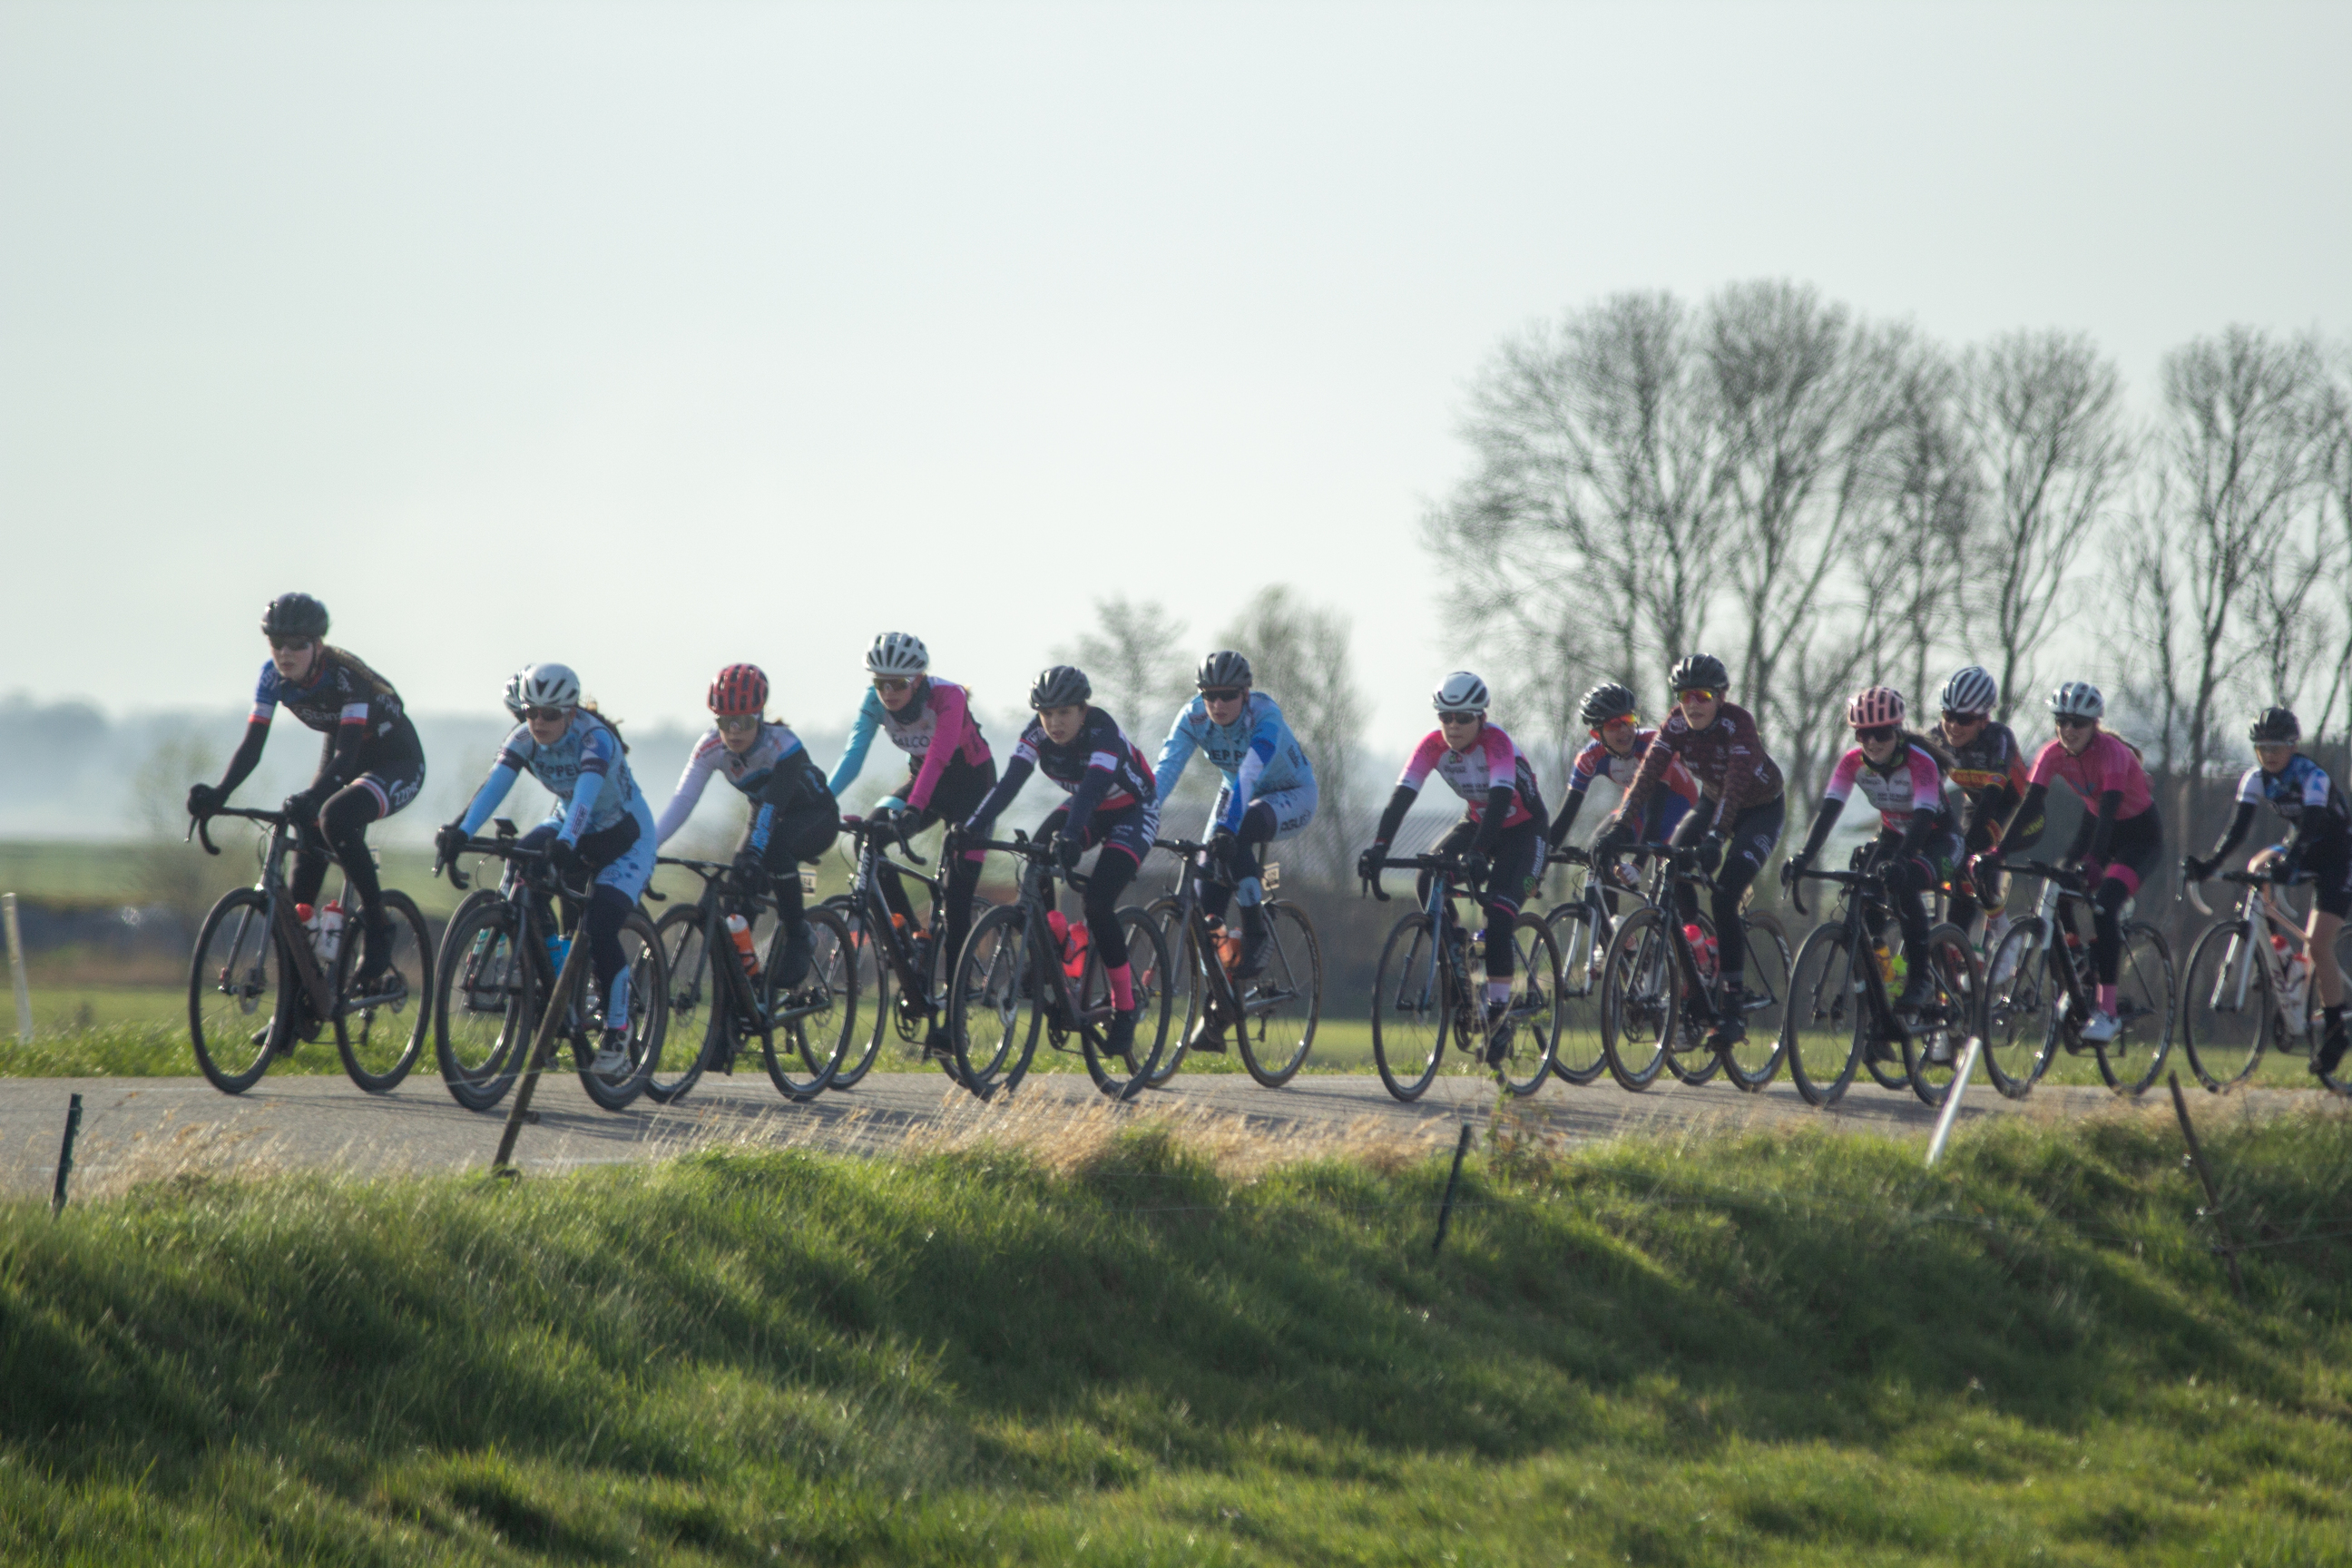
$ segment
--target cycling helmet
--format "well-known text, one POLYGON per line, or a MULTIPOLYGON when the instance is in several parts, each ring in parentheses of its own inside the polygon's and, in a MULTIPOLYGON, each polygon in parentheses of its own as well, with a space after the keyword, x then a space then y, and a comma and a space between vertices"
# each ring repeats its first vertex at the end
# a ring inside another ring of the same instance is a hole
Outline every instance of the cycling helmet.
POLYGON ((321 601, 307 593, 289 592, 271 600, 266 606, 260 627, 265 636, 275 637, 300 637, 324 638, 330 627, 329 612, 321 601))
POLYGON ((1580 700, 1580 719, 1589 727, 1597 728, 1612 720, 1630 717, 1635 713, 1637 707, 1635 696, 1630 689, 1616 682, 1603 682, 1589 689, 1580 700))
POLYGON ((1248 687, 1253 683, 1252 668, 1244 656, 1231 650, 1220 650, 1210 654, 1203 658, 1196 672, 1196 685, 1199 689, 1248 687))
POLYGON ((928 668, 928 649, 919 638, 903 632, 887 632, 877 636, 865 656, 865 666, 872 675, 910 679, 922 675, 928 668))
POLYGON ((1670 686, 1675 692, 1693 688, 1703 688, 1719 690, 1728 686, 1728 670, 1718 658, 1706 654, 1693 654, 1685 657, 1675 665, 1670 675, 1670 686))
POLYGON ((1971 665, 1957 670, 1949 677, 1942 689, 1939 704, 1947 711, 1969 714, 1990 714, 1998 699, 1998 684, 1990 672, 1980 667, 1971 665))
POLYGON ((2252 742, 2259 744, 2292 743, 2300 740, 2299 721, 2292 710, 2284 707, 2273 706, 2263 710, 2250 726, 2249 738, 2252 742))
POLYGON ((558 663, 534 663, 518 673, 509 683, 506 700, 509 710, 520 717, 530 708, 572 709, 578 704, 582 689, 576 674, 568 667, 558 663))
POLYGON ((714 714, 725 716, 756 715, 763 711, 770 691, 769 679, 758 667, 746 663, 736 663, 724 668, 709 686, 707 705, 714 714))
POLYGON ((1040 710, 1086 702, 1091 696, 1091 686, 1086 675, 1074 666, 1056 665, 1041 671, 1030 689, 1029 703, 1032 709, 1040 710))
POLYGON ((1449 675, 1433 693, 1433 707, 1439 711, 1472 711, 1484 714, 1490 701, 1488 688, 1477 675, 1468 671, 1455 671, 1449 675))
POLYGON ((1899 691, 1890 687, 1872 686, 1858 692, 1847 702, 1846 723, 1855 729, 1882 725, 1901 723, 1905 714, 1904 700, 1899 691))
POLYGON ((2098 719, 2104 715, 2104 699, 2099 689, 2089 682, 2072 681, 2061 684, 2046 701, 2053 717, 2078 717, 2098 719))

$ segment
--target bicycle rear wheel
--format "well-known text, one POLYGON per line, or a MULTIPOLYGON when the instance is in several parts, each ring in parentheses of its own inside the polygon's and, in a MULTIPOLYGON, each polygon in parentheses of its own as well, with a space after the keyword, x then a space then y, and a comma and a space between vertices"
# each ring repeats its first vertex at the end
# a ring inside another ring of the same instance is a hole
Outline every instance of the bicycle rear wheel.
POLYGON ((1984 1043, 1982 1056, 1992 1085, 2006 1098, 2021 1099, 2029 1093, 2048 1064, 2046 1022, 2049 1006, 2046 967, 2042 950, 2046 929, 2037 916, 2018 918, 1997 945, 1986 965, 1984 1000, 1979 1026, 1984 1043))
POLYGON ((746 1045, 756 1037, 771 1083, 789 1100, 802 1103, 821 1094, 834 1079, 857 1033, 859 955, 847 924, 836 910, 821 907, 803 912, 811 947, 807 968, 789 989, 782 984, 783 961, 791 934, 780 920, 772 938, 751 1016, 737 1017, 746 1045))
MULTIPOLYGON (((1130 906, 1118 910, 1135 1012, 1132 1044, 1116 1054, 1106 1047, 1107 1022, 1080 1028, 1080 1045, 1087 1070, 1098 1089, 1117 1101, 1130 1099, 1150 1084, 1166 1043, 1172 1009, 1167 949, 1157 924, 1145 910, 1130 906)), ((1090 952, 1081 994, 1083 1010, 1089 1014, 1114 1006, 1108 976, 1098 951, 1090 952)))
POLYGON ((668 979, 668 1035, 673 1037, 665 1052, 670 1070, 656 1069, 646 1076, 644 1093, 656 1103, 668 1104, 688 1092, 715 1058, 724 1054, 730 1042, 714 1023, 725 1001, 722 977, 714 970, 704 910, 697 906, 679 906, 666 911, 655 927, 668 979))
POLYGON ((1416 912, 1401 918, 1386 939, 1376 973, 1370 1037, 1375 1065, 1385 1087, 1398 1100, 1411 1102, 1424 1093, 1437 1073, 1452 1018, 1454 983, 1449 965, 1435 949, 1435 931, 1430 915, 1416 912))
POLYGON ((405 1079, 421 1054, 429 1021, 433 954, 427 924, 415 903, 403 891, 383 889, 383 898, 391 947, 388 967, 364 995, 356 994, 353 984, 360 962, 366 956, 363 932, 353 934, 343 942, 333 972, 338 1006, 334 1026, 338 1049, 351 1080, 368 1093, 388 1092, 405 1079))
POLYGON ((1165 896, 1146 906, 1146 911, 1160 931, 1168 954, 1168 980, 1171 996, 1181 1007, 1173 1019, 1174 1034, 1147 1087, 1161 1088, 1175 1076, 1187 1058, 1192 1032, 1202 1005, 1206 983, 1199 966, 1198 949, 1180 902, 1173 896, 1165 896))
POLYGON ((1960 927, 1947 923, 1930 929, 1927 959, 1936 987, 1934 999, 1916 1027, 1906 1032, 1903 1049, 1906 1071, 1915 1094, 1926 1104, 1940 1107, 1948 1093, 1965 1042, 1975 1032, 1984 987, 1981 966, 1960 927))
POLYGON ((1014 903, 988 910, 975 924, 956 963, 954 983, 950 989, 950 1026, 964 1086, 981 1099, 1017 1087, 1034 1055, 1042 1024, 1041 988, 1056 983, 1042 965, 1055 961, 1033 942, 1026 907, 1014 903))
POLYGON ((1790 978, 1783 1024, 1784 1058, 1794 1084, 1806 1102, 1820 1107, 1835 1103, 1849 1088, 1859 1066, 1864 979, 1857 973, 1855 956, 1843 924, 1823 923, 1809 934, 1799 950, 1790 978))
POLYGON ((1591 1085, 1607 1069, 1597 982, 1599 955, 1590 911, 1583 904, 1566 904, 1546 917, 1556 948, 1561 955, 1562 972, 1559 992, 1560 1019, 1551 1071, 1567 1082, 1580 1086, 1591 1085))
POLYGON ((2266 964, 2246 944, 2243 920, 2215 924, 2203 933, 2190 952, 2182 994, 2181 1040, 2188 1063, 2200 1082, 2210 1091, 2223 1092, 2253 1074, 2266 1047, 2278 1011, 2266 964))
MULTIPOLYGON (((2352 984, 2352 923, 2339 928, 2333 949, 2339 974, 2345 977, 2348 986, 2352 984)), ((2340 1094, 2352 1094, 2352 1052, 2348 1052, 2334 1072, 2320 1075, 2320 1081, 2332 1090, 2340 1094)), ((2315 1053, 2319 1047, 2323 1031, 2322 1002, 2316 984, 2310 986, 2308 1037, 2315 1053)))
POLYGON ((1243 991, 1244 1022, 1232 1032, 1244 1067, 1261 1087, 1276 1088, 1286 1085, 1307 1062, 1319 1019, 1322 966, 1318 938, 1304 910, 1287 902, 1269 901, 1263 908, 1271 935, 1266 967, 1260 974, 1239 984, 1243 991))
POLYGON ((453 1099, 469 1110, 486 1111, 505 1097, 520 1069, 543 1005, 545 982, 530 957, 518 950, 522 935, 518 910, 487 887, 463 901, 445 930, 436 966, 434 1014, 436 1056, 445 1084, 453 1099))
MULTIPOLYGON (((1502 1089, 1514 1098, 1532 1095, 1548 1080, 1556 1054, 1560 1013, 1559 992, 1559 955, 1549 925, 1538 915, 1522 910, 1510 931, 1514 964, 1510 995, 1499 1028, 1510 1031, 1501 1044, 1500 1060, 1490 1062, 1502 1089)), ((1491 1058, 1496 1041, 1491 1033, 1487 1043, 1491 1058)))
POLYGON ((1602 960, 1601 1001, 1605 1063, 1612 1077, 1627 1091, 1646 1090, 1665 1067, 1669 1044, 1680 1025, 1680 977, 1666 915, 1655 908, 1638 910, 1621 924, 1602 960))
MULTIPOLYGON (((656 1072, 667 1033, 668 1015, 668 980, 661 945, 655 925, 641 910, 632 910, 623 921, 619 935, 627 983, 625 1032, 621 1045, 625 1065, 610 1074, 595 1071, 592 1062, 609 1018, 610 994, 597 995, 593 969, 575 978, 576 1015, 582 1026, 573 1037, 577 1071, 583 1089, 593 1101, 608 1111, 621 1111, 644 1093, 647 1080, 656 1072)), ((572 941, 586 941, 585 931, 574 931, 572 941)))
POLYGON ((1748 1002, 1744 1011, 1745 1036, 1731 1046, 1722 1058, 1726 1075, 1738 1088, 1759 1093, 1778 1075, 1783 1056, 1782 1022, 1789 992, 1791 966, 1789 946, 1777 921, 1769 915, 1742 916, 1746 955, 1744 973, 1748 1002))
POLYGON ((2136 1096, 2147 1090, 2160 1072, 2172 1043, 2177 1005, 2176 975, 2168 943, 2156 927, 2147 921, 2134 921, 2125 927, 2117 978, 2117 1030, 2112 1040, 2095 1044, 2102 1078, 2119 1093, 2136 1096))
POLYGON ((266 1071, 284 1020, 290 1016, 295 983, 278 946, 268 898, 256 889, 243 888, 226 894, 208 913, 199 932, 190 965, 189 1020, 195 1059, 205 1079, 224 1093, 237 1094, 251 1087, 266 1071))

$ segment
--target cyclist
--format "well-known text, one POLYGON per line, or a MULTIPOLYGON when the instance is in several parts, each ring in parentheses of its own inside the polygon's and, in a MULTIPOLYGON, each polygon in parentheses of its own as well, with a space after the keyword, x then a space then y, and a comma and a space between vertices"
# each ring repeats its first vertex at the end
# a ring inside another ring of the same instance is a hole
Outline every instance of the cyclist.
MULTIPOLYGON (((1706 1044, 1719 1051, 1746 1038, 1745 942, 1739 914, 1742 897, 1779 842, 1786 814, 1782 773, 1763 745, 1753 715, 1727 700, 1728 673, 1719 658, 1695 653, 1679 660, 1669 675, 1675 702, 1625 794, 1619 819, 1595 844, 1596 852, 1621 845, 1678 761, 1700 786, 1701 805, 1682 817, 1671 841, 1678 845, 1697 844, 1700 866, 1716 878, 1711 912, 1716 929, 1722 1003, 1706 1044)), ((1696 889, 1685 884, 1679 890, 1680 913, 1686 921, 1696 919, 1696 889)))
MULTIPOLYGON (((902 825, 909 836, 940 821, 965 822, 998 780, 996 764, 965 687, 928 675, 928 649, 919 637, 895 630, 877 636, 864 658, 872 684, 863 699, 845 752, 828 781, 831 795, 838 798, 859 775, 877 730, 908 756, 908 775, 866 818, 885 826, 902 825)), ((945 952, 951 963, 970 930, 983 852, 943 850, 945 952)), ((886 859, 879 875, 887 907, 912 931, 919 925, 899 877, 886 859)), ((934 1022, 929 1048, 943 1049, 946 1043, 934 1022)), ((918 949, 921 969, 929 956, 918 949)))
POLYGON ((1961 800, 1960 827, 1967 873, 1950 879, 1949 915, 1952 922, 1974 937, 1979 914, 1991 910, 1982 933, 1982 947, 1990 952, 2004 932, 2005 879, 1996 868, 2000 850, 2020 852, 2038 842, 2045 825, 2042 813, 2014 822, 2004 839, 2000 826, 2029 788, 2029 770, 2011 728, 1990 719, 1999 687, 1991 673, 1980 667, 1969 666, 1953 672, 1941 689, 1941 720, 1927 737, 1950 757, 1949 787, 1961 800))
POLYGON ((2039 817, 2053 777, 2063 781, 2087 807, 2082 824, 2060 864, 2084 869, 2095 913, 2094 957, 2097 993, 2093 1016, 2083 1024, 2081 1038, 2094 1044, 2112 1040, 2121 1026, 2116 1014, 2121 949, 2121 910, 2152 871, 2162 851, 2162 829, 2149 782, 2137 750, 2101 727, 2105 701, 2099 689, 2086 682, 2063 682, 2047 700, 2058 735, 2042 748, 2032 765, 2023 798, 2001 833, 2003 841, 2012 841, 2012 830, 2039 817))
POLYGON ((790 726, 763 719, 771 683, 758 666, 739 663, 724 667, 709 688, 707 701, 715 724, 698 742, 652 832, 656 847, 667 842, 686 824, 715 771, 752 801, 752 814, 734 854, 737 877, 751 887, 771 887, 786 939, 776 978, 781 987, 797 987, 806 975, 813 953, 798 866, 814 861, 838 833, 841 814, 820 770, 790 726))
POLYGON ((421 743, 395 688, 355 656, 325 641, 331 620, 325 605, 309 594, 290 591, 268 602, 260 626, 272 651, 261 669, 247 731, 218 784, 192 784, 185 802, 191 816, 205 817, 220 809, 259 762, 277 708, 282 705, 305 726, 325 735, 314 780, 282 803, 298 850, 290 889, 301 919, 310 920, 327 871, 330 846, 362 903, 358 917, 363 939, 354 985, 363 994, 383 977, 391 960, 391 927, 381 908, 380 879, 365 837, 368 825, 400 811, 416 797, 426 772, 421 743))
POLYGON ((1886 886, 1896 910, 1907 974, 1895 1010, 1914 1015, 1934 1000, 1927 947, 1929 922, 1924 895, 1958 864, 1961 844, 1945 804, 1943 763, 1904 728, 1905 705, 1899 690, 1874 685, 1851 698, 1844 717, 1857 742, 1835 764, 1803 846, 1782 865, 1782 884, 1792 884, 1818 855, 1856 786, 1879 815, 1880 832, 1870 848, 1872 863, 1892 867, 1886 886))
MULTIPOLYGON (((1157 799, 1169 800, 1196 749, 1220 772, 1223 781, 1209 819, 1209 874, 1201 882, 1201 907, 1213 928, 1222 928, 1229 896, 1240 903, 1243 935, 1234 973, 1238 979, 1257 976, 1265 967, 1272 935, 1264 917, 1255 846, 1297 835, 1313 820, 1318 789, 1311 765, 1273 699, 1254 691, 1252 666, 1241 653, 1223 649, 1207 655, 1196 671, 1197 696, 1178 712, 1154 768, 1157 799)), ((1205 1029, 1196 1048, 1222 1050, 1222 1040, 1205 1029)))
POLYGON ((2289 709, 2273 706, 2256 718, 2248 733, 2258 762, 2242 775, 2232 819, 2207 858, 2185 858, 2184 874, 2203 881, 2242 839, 2260 804, 2267 804, 2290 825, 2287 840, 2261 850, 2249 863, 2250 871, 2270 871, 2275 880, 2287 881, 2305 870, 2315 874, 2314 905, 2306 928, 2307 946, 2323 1006, 2323 1039, 2308 1066, 2313 1074, 2332 1074, 2343 1060, 2347 1046, 2342 977, 2335 958, 2335 937, 2352 910, 2352 810, 2343 791, 2314 760, 2296 750, 2300 722, 2289 709))
POLYGON ((1049 813, 1038 828, 1039 842, 1050 842, 1062 868, 1071 868, 1087 847, 1102 847, 1083 895, 1084 916, 1092 945, 1104 964, 1115 1013, 1105 1047, 1115 1055, 1131 1051, 1138 1011, 1131 972, 1117 915, 1118 899, 1138 873, 1158 831, 1158 796, 1150 763, 1109 713, 1090 704, 1091 685, 1085 674, 1075 667, 1057 664, 1040 672, 1028 695, 1036 716, 1024 730, 999 781, 965 822, 965 830, 981 837, 1035 771, 1066 791, 1070 799, 1049 813))
MULTIPOLYGON (((627 765, 625 746, 614 724, 581 700, 581 682, 569 666, 537 662, 509 679, 504 703, 518 721, 462 818, 437 830, 436 847, 442 859, 451 859, 490 816, 525 770, 558 798, 562 810, 520 837, 521 847, 544 849, 566 889, 593 879, 580 926, 589 946, 596 994, 605 999, 604 1036, 590 1069, 608 1077, 625 1070, 629 977, 618 932, 651 878, 656 853, 652 814, 627 765)), ((542 900, 541 916, 552 915, 542 900)))
MULTIPOLYGON (((1478 898, 1486 917, 1484 948, 1487 983, 1486 1011, 1490 1026, 1507 1012, 1517 960, 1510 933, 1527 890, 1543 865, 1546 816, 1531 764, 1505 731, 1486 720, 1490 693, 1480 677, 1465 669, 1449 674, 1432 696, 1440 727, 1424 737, 1409 758, 1380 820, 1373 843, 1359 858, 1358 875, 1368 879, 1376 875, 1403 818, 1433 770, 1467 804, 1466 815, 1431 847, 1433 855, 1459 857, 1465 882, 1478 898)), ((1488 1065, 1497 1065, 1507 1052, 1510 1030, 1497 1029, 1488 1047, 1488 1065)))
MULTIPOLYGON (((1604 773, 1621 788, 1620 807, 1602 823, 1603 833, 1622 820, 1623 791, 1633 781, 1659 731, 1641 728, 1633 692, 1618 682, 1604 682, 1591 689, 1580 700, 1580 718, 1587 724, 1591 740, 1577 755, 1570 767, 1564 805, 1547 834, 1547 843, 1555 847, 1565 845, 1594 778, 1604 773)), ((1639 819, 1639 837, 1645 842, 1659 842, 1671 834, 1699 796, 1698 785, 1677 758, 1669 763, 1664 790, 1655 795, 1639 819)))

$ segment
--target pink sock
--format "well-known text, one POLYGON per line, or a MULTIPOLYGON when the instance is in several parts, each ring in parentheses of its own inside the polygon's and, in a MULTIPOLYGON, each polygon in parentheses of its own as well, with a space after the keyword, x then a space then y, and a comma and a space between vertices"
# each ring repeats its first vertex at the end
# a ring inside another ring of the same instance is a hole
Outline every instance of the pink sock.
POLYGON ((2115 984, 2102 984, 2097 987, 2097 1005, 2100 1010, 2113 1016, 2116 1013, 2118 986, 2115 984))
POLYGON ((1111 996, 1115 1008, 1123 1011, 1133 1010, 1135 1003, 1130 965, 1123 964, 1108 970, 1111 996))

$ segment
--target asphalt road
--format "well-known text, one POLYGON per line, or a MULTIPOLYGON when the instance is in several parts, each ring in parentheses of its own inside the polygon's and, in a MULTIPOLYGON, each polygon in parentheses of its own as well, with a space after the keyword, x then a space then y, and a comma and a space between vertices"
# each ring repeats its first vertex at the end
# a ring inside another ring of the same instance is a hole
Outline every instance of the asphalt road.
MULTIPOLYGON (((1473 1076, 1442 1079, 1419 1103, 1398 1104, 1373 1076, 1305 1075, 1282 1090, 1264 1090, 1242 1075, 1190 1077, 1131 1107, 1111 1108, 1081 1073, 1033 1076, 1011 1103, 980 1104, 935 1074, 875 1074, 856 1089, 793 1106, 757 1071, 706 1079, 679 1104, 604 1113, 566 1074, 541 1082, 516 1154, 525 1172, 661 1157, 719 1142, 879 1153, 907 1144, 1002 1135, 1050 1140, 1057 1128, 1113 1116, 1171 1114, 1236 1134, 1307 1146, 1363 1137, 1450 1143, 1460 1121, 1484 1122, 1495 1110, 1491 1084, 1473 1076)), ((418 1074, 393 1094, 371 1097, 332 1076, 268 1079, 242 1097, 223 1096, 200 1079, 0 1079, 0 1192, 20 1195, 50 1192, 71 1093, 85 1100, 71 1182, 73 1194, 91 1198, 189 1170, 225 1174, 303 1167, 367 1173, 481 1170, 491 1161, 506 1116, 461 1110, 430 1074, 418 1074)), ((1924 1141, 1935 1114, 1914 1097, 1860 1085, 1832 1110, 1811 1110, 1785 1083, 1751 1096, 1720 1084, 1626 1094, 1606 1081, 1582 1089, 1554 1083, 1523 1106, 1543 1128, 1573 1142, 1641 1132, 1716 1133, 1760 1124, 1798 1123, 1924 1141)), ((1965 1098, 1958 1137, 1986 1116, 2081 1117, 2131 1110, 2104 1089, 2042 1086, 2024 1103, 2006 1101, 1980 1083, 1965 1098)), ((2309 1092, 2256 1089, 2221 1099, 2193 1092, 2189 1107, 2201 1124, 2315 1103, 2309 1092)), ((2151 1110, 2168 1105, 2160 1090, 2140 1103, 2151 1110)))

